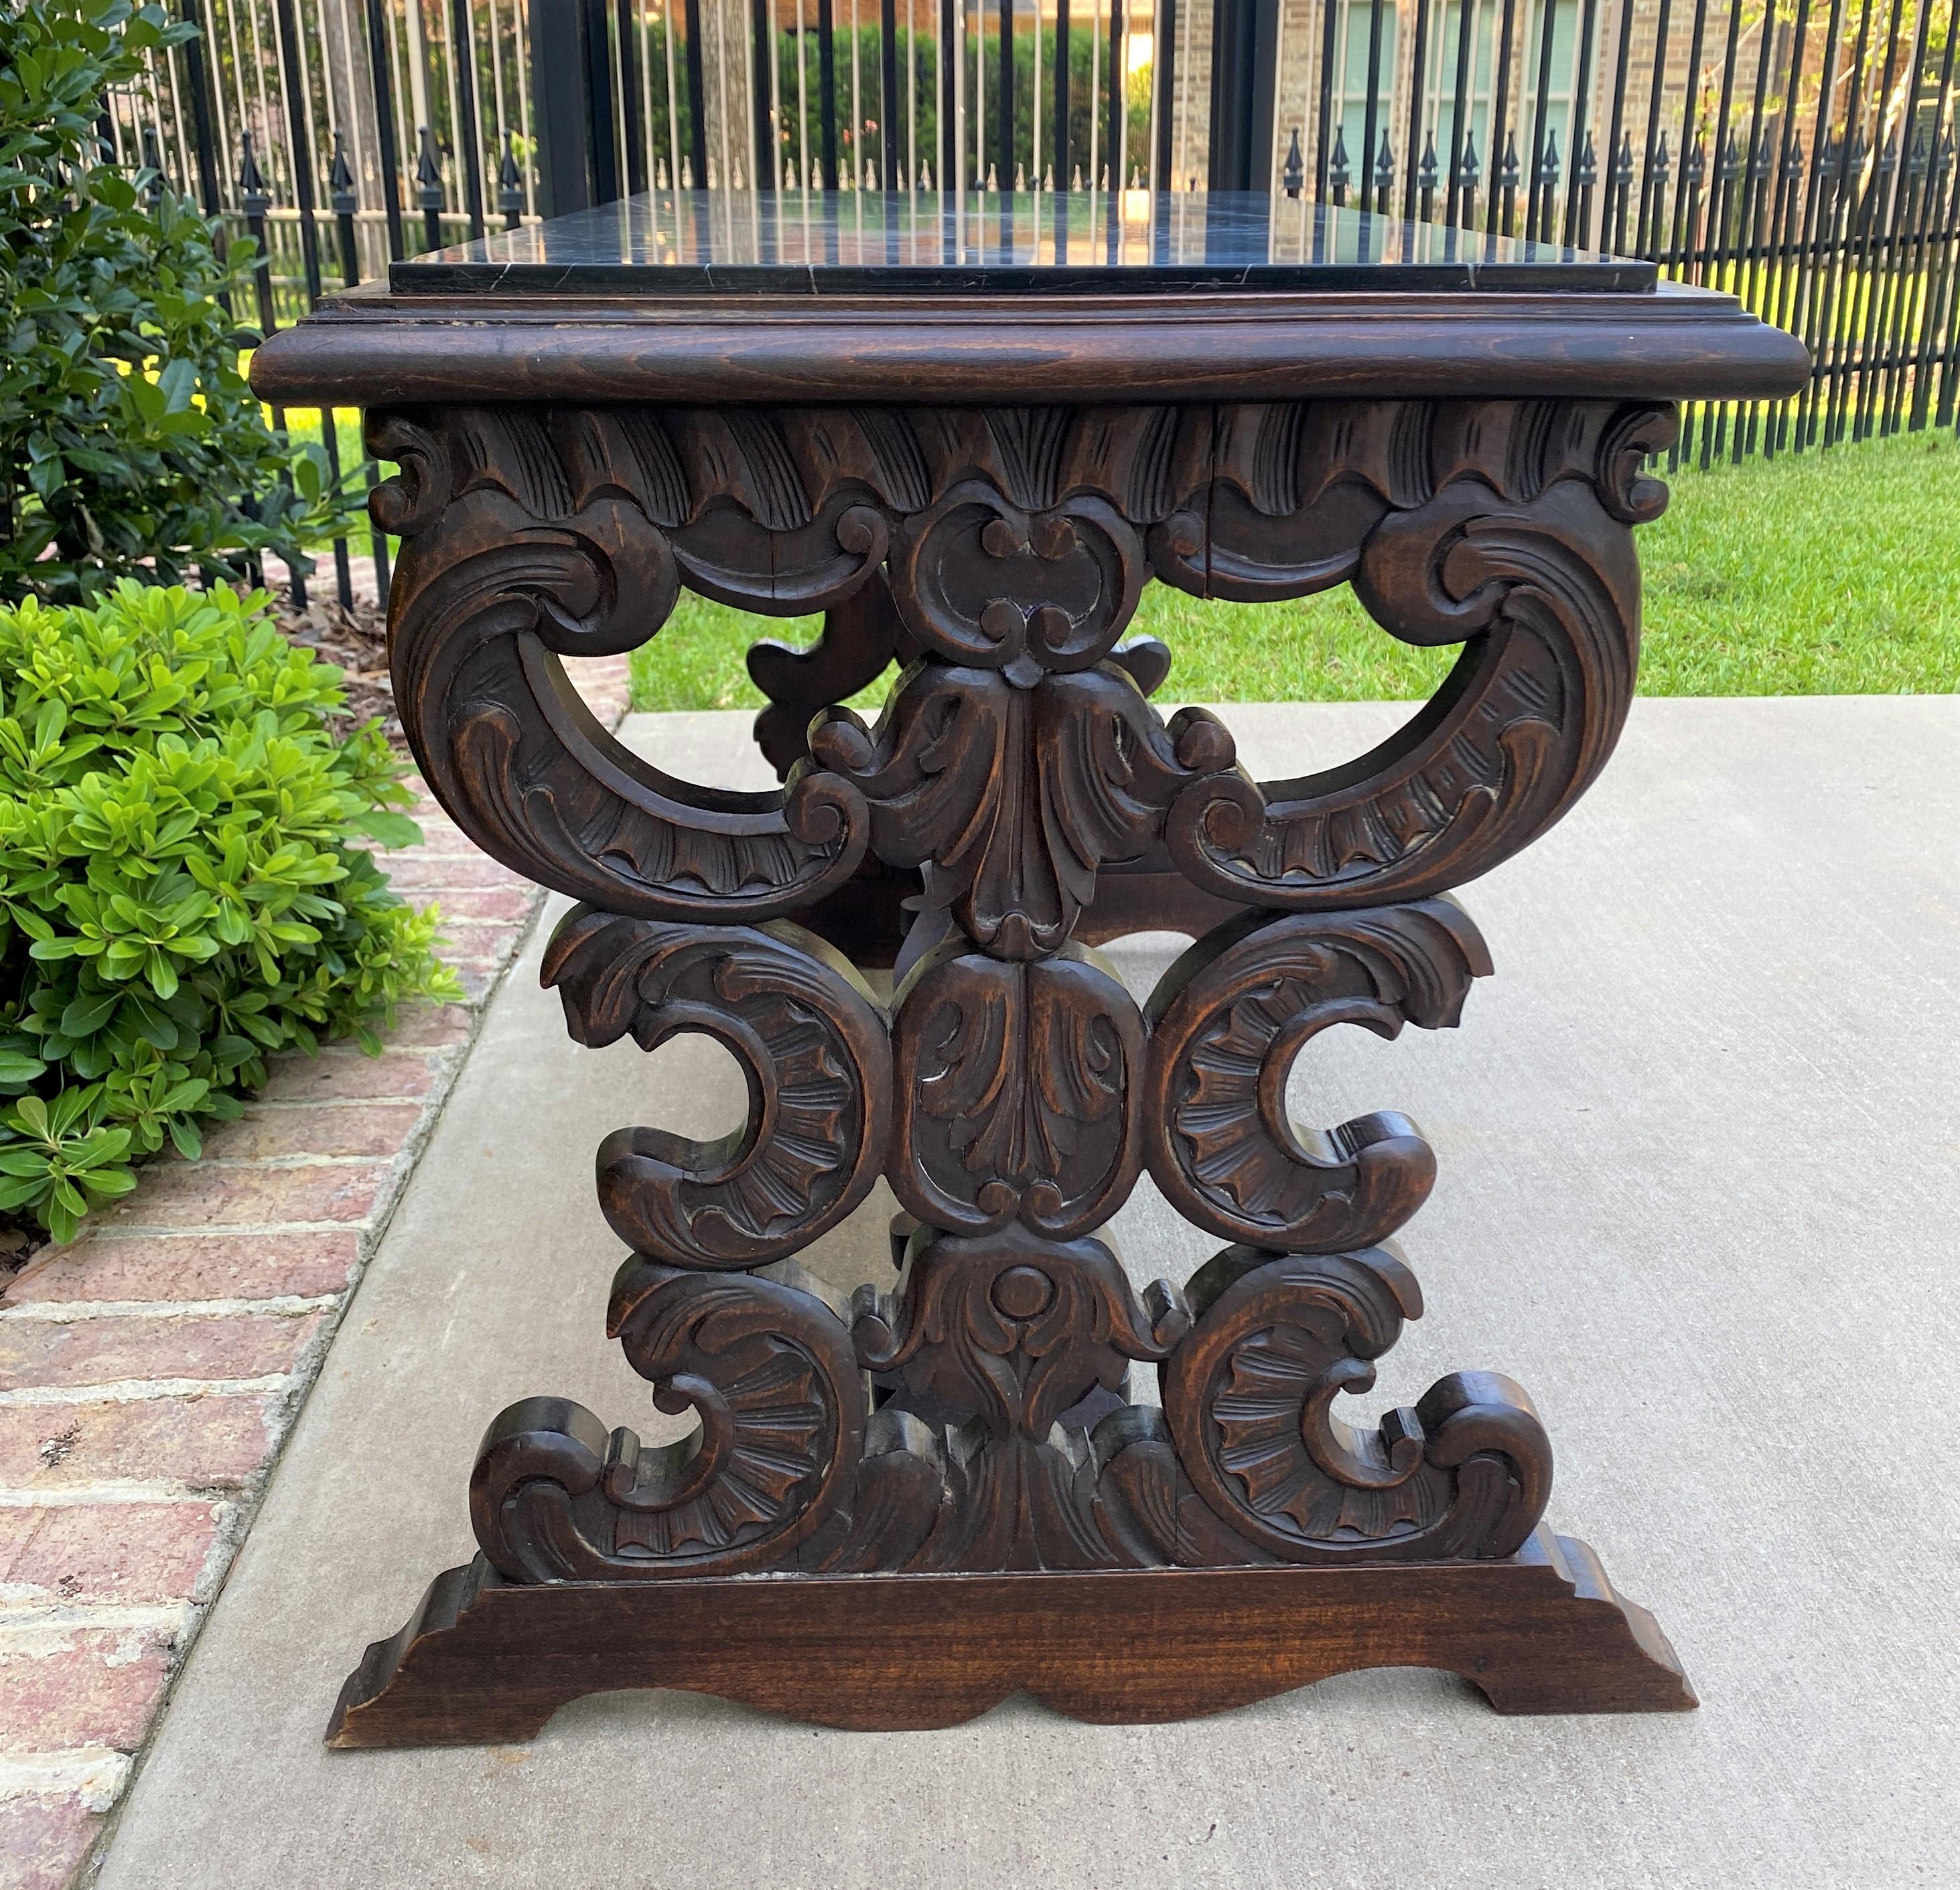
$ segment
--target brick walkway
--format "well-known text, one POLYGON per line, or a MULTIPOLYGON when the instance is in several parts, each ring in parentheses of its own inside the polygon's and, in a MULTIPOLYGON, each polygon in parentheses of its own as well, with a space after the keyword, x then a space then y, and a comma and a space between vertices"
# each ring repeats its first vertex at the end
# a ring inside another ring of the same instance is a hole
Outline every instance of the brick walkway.
MULTIPOLYGON (((341 1046, 277 1061, 267 1090, 237 1122, 214 1128, 200 1163, 162 1163, 72 1247, 45 1249, 0 1297, 0 1890, 64 1890, 88 1857, 250 1522, 268 1472, 320 1368, 344 1306, 387 1222, 476 1032, 483 1005, 527 930, 542 896, 474 848, 431 803, 415 809, 426 844, 387 859, 395 886, 415 902, 438 899, 468 1002, 406 1018, 378 1059, 341 1046)), ((606 727, 625 711, 627 664, 622 658, 574 664, 580 689, 606 727)))

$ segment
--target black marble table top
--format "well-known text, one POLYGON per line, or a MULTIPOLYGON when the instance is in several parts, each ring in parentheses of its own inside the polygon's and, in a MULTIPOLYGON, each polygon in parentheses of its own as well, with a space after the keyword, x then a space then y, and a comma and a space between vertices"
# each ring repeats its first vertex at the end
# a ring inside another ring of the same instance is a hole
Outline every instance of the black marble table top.
POLYGON ((1626 294, 1655 288, 1653 264, 1477 232, 1402 222, 1358 210, 1255 193, 1026 193, 840 192, 661 191, 509 231, 393 266, 389 285, 396 294, 603 295, 733 294, 877 296, 1248 291, 1473 291, 1626 294))

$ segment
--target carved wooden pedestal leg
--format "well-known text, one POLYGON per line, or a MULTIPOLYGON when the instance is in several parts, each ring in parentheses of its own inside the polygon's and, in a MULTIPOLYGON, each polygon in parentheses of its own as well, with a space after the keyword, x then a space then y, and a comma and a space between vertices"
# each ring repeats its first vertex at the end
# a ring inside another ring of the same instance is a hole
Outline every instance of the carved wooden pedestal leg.
POLYGON ((950 1725, 1021 1688, 1083 1719, 1150 1720, 1217 1710, 1356 1666, 1424 1664, 1463 1673, 1503 1711, 1666 1710, 1694 1701, 1653 1618, 1617 1597, 1589 1550, 1544 1529, 1551 1449, 1524 1391, 1494 1373, 1456 1372, 1364 1427, 1338 1415, 1423 1303, 1395 1236, 1431 1192, 1436 1160, 1414 1122, 1389 1112, 1313 1131, 1289 1118, 1287 1074, 1321 1030, 1452 1026, 1489 954, 1449 888, 1489 868, 1561 814, 1605 761, 1632 690, 1637 590, 1626 525, 1659 504, 1635 476, 1664 415, 1478 409, 1231 409, 1208 416, 1201 477, 1178 502, 1178 417, 1128 416, 1095 434, 1106 455, 1156 444, 1154 501, 1107 459, 1060 497, 1011 466, 991 483, 966 470, 900 508, 813 492, 807 537, 756 529, 775 586, 791 552, 859 561, 825 579, 916 649, 876 730, 835 708, 816 718, 781 797, 716 795, 671 781, 612 746, 565 699, 549 652, 624 643, 628 582, 671 602, 673 565, 712 552, 724 595, 737 542, 724 510, 705 544, 622 501, 619 456, 600 482, 594 415, 554 423, 565 503, 582 510, 526 523, 539 441, 495 478, 512 422, 477 415, 393 445, 416 476, 383 510, 431 526, 405 553, 393 623, 398 693, 430 782, 486 846, 587 899, 558 927, 543 969, 581 1043, 711 1033, 747 1071, 751 1119, 721 1144, 624 1127, 598 1151, 600 1204, 629 1250, 614 1282, 608 1328, 663 1411, 696 1414, 689 1439, 655 1448, 562 1398, 527 1399, 491 1424, 470 1481, 479 1560, 439 1578, 417 1616, 351 1676, 330 1736, 348 1746, 525 1738, 579 1694, 624 1685, 692 1687, 845 1727, 950 1725), (1346 578, 1395 635, 1467 644, 1451 682, 1400 737, 1345 769, 1260 788, 1239 770, 1229 733, 1201 711, 1160 718, 1115 647, 1147 571, 1195 589, 1282 597, 1346 578), (1083 937, 1103 881, 1126 862, 1195 889, 1168 918, 1206 929, 1140 1007, 1083 937), (867 856, 920 878, 923 909, 889 1006, 810 928, 867 856), (794 1257, 859 1206, 883 1172, 908 1217, 896 1281, 842 1303, 794 1257), (1160 1279, 1139 1293, 1102 1232, 1146 1170, 1172 1208, 1226 1245, 1181 1290, 1160 1279), (1160 1402, 1134 1400, 1135 1368, 1154 1371, 1160 1402))

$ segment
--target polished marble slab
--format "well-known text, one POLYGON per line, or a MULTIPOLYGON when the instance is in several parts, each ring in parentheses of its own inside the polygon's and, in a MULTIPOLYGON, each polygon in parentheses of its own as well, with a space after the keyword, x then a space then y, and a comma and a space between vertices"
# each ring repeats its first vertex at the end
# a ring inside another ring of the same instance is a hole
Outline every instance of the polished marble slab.
POLYGON ((1653 263, 1484 233, 1403 222, 1359 209, 1252 192, 980 192, 670 190, 653 192, 507 231, 392 266, 390 287, 397 294, 567 295, 874 295, 1385 291, 1615 293, 1653 290, 1657 275, 1653 263))

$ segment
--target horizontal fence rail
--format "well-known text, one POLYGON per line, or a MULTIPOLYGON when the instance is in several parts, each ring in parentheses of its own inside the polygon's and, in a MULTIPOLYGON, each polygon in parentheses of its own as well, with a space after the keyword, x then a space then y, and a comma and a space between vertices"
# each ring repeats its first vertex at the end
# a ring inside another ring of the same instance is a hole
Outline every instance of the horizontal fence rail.
MULTIPOLYGON (((1696 408, 1672 456, 1710 464, 1954 422, 1960 383, 1960 216, 1952 0, 178 0, 199 37, 151 57, 143 81, 110 100, 102 133, 111 161, 154 170, 260 245, 259 325, 291 322, 332 286, 376 278, 396 259, 651 189, 1268 191, 1281 218, 1306 201, 1653 260, 1669 278, 1724 289, 1806 342, 1815 364, 1809 387, 1789 400, 1696 408)), ((372 545, 385 594, 386 543, 372 545)), ((343 602, 348 556, 335 553, 343 602)))

